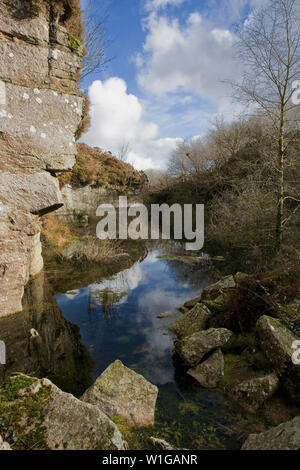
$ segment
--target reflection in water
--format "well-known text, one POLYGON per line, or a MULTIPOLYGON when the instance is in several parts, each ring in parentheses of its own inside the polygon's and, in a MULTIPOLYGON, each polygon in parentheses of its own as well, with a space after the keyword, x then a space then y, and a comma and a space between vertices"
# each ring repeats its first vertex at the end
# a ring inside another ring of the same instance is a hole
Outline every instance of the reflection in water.
POLYGON ((115 359, 120 359, 127 365, 140 372, 151 381, 157 384, 162 384, 174 381, 174 374, 172 363, 173 335, 166 329, 178 315, 177 309, 189 298, 198 295, 200 290, 210 281, 206 269, 197 269, 191 274, 191 266, 185 266, 185 270, 189 272, 189 279, 185 278, 184 272, 180 271, 176 274, 176 264, 157 258, 162 253, 158 250, 149 253, 143 261, 135 263, 132 267, 121 272, 109 279, 93 284, 88 287, 57 296, 57 301, 67 319, 79 325, 81 329, 83 340, 89 349, 96 362, 95 378, 115 359), (172 313, 172 317, 164 320, 157 319, 157 315, 167 310, 172 313))
POLYGON ((159 249, 153 249, 146 257, 129 268, 106 280, 92 284, 87 287, 56 296, 59 306, 68 320, 79 325, 83 341, 96 363, 94 378, 98 377, 107 366, 117 359, 144 376, 153 383, 159 386, 159 394, 156 417, 156 431, 161 436, 167 438, 176 445, 187 448, 238 448, 239 444, 236 439, 225 435, 222 423, 227 426, 239 417, 235 407, 218 393, 202 389, 186 372, 183 366, 173 354, 174 334, 168 329, 179 315, 178 308, 187 300, 199 295, 203 288, 215 280, 207 263, 194 265, 158 258, 163 252, 159 249), (156 316, 166 311, 171 312, 171 316, 162 320, 156 316))
POLYGON ((55 300, 49 292, 49 286, 45 286, 44 273, 40 273, 29 285, 26 289, 23 302, 24 308, 23 312, 0 320, 0 337, 6 343, 7 355, 6 366, 0 366, 0 381, 13 372, 21 372, 40 377, 48 377, 57 385, 67 391, 79 395, 91 384, 92 380, 90 373, 94 366, 94 362, 81 342, 79 327, 67 321, 62 314, 57 305, 55 300))

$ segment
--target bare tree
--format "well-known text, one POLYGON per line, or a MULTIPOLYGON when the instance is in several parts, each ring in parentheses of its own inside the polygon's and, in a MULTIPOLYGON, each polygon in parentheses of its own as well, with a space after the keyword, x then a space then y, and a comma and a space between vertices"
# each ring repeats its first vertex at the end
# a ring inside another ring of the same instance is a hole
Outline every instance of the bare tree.
POLYGON ((169 164, 168 171, 171 176, 175 177, 179 177, 183 180, 193 175, 195 176, 204 171, 211 165, 211 154, 205 140, 197 139, 182 141, 178 143, 172 154, 169 164))
MULTIPOLYGON (((295 115, 295 105, 292 100, 294 80, 300 79, 300 9, 299 0, 270 0, 266 8, 255 10, 249 19, 240 27, 238 46, 238 57, 244 62, 245 70, 242 82, 233 84, 238 93, 238 97, 266 114, 270 121, 272 129, 272 136, 275 140, 277 149, 274 155, 277 177, 277 209, 276 232, 276 251, 281 248, 282 240, 285 226, 290 217, 284 218, 285 202, 292 197, 285 192, 285 167, 288 160, 289 147, 298 134, 297 115, 295 115)), ((297 204, 293 211, 294 214, 300 206, 300 199, 293 197, 293 201, 297 204)))
POLYGON ((85 79, 88 75, 101 72, 111 60, 106 54, 110 41, 107 34, 106 27, 108 16, 107 12, 103 11, 103 6, 101 11, 99 14, 99 2, 93 0, 89 0, 88 5, 83 14, 84 34, 84 41, 86 52, 86 54, 83 60, 81 75, 81 79, 85 79))
POLYGON ((129 142, 124 142, 121 146, 118 152, 117 157, 120 161, 125 162, 127 161, 128 157, 131 147, 129 142))

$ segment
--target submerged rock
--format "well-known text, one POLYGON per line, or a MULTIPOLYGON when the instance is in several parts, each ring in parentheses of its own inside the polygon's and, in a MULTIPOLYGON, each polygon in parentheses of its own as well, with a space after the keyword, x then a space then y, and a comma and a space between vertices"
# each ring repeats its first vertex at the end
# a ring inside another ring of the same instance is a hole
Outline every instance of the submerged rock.
POLYGON ((111 449, 124 450, 126 446, 121 434, 115 424, 96 406, 81 401, 70 394, 63 392, 47 379, 39 379, 19 374, 10 378, 0 389, 1 413, 9 422, 13 418, 14 433, 24 442, 28 443, 35 449, 68 450, 106 450, 111 449))
POLYGON ((242 382, 236 385, 231 389, 229 393, 232 398, 237 401, 240 406, 250 412, 256 412, 264 403, 264 402, 270 398, 275 394, 279 387, 279 382, 278 377, 274 374, 269 374, 269 375, 262 377, 255 378, 248 380, 242 382))
POLYGON ((205 361, 193 369, 189 369, 188 374, 197 380, 203 387, 208 388, 215 388, 224 375, 224 358, 221 350, 219 348, 205 361))
POLYGON ((212 328, 206 331, 202 331, 198 332, 179 341, 175 342, 175 351, 184 361, 188 365, 194 367, 199 364, 204 355, 215 349, 222 347, 228 342, 232 335, 230 331, 226 329, 216 329, 212 328))
POLYGON ((294 403, 300 404, 300 364, 294 364, 293 359, 293 354, 296 352, 293 346, 297 340, 296 336, 281 321, 271 317, 263 316, 258 321, 256 326, 261 348, 270 363, 272 368, 278 373, 285 392, 288 398, 294 403))
POLYGON ((183 338, 192 334, 198 331, 205 330, 207 326, 208 320, 211 316, 211 312, 209 310, 205 305, 201 304, 196 304, 191 310, 179 317, 176 321, 174 325, 174 330, 176 334, 179 338, 183 338))
POLYGON ((300 450, 300 416, 299 416, 288 422, 282 424, 263 433, 257 434, 251 434, 243 445, 242 450, 300 450))
POLYGON ((169 318, 167 317, 171 316, 171 312, 170 312, 167 311, 162 313, 156 316, 158 317, 156 318, 160 319, 169 318))
POLYGON ((158 393, 158 388, 149 382, 142 376, 123 365, 121 361, 117 360, 107 368, 91 387, 86 391, 82 397, 83 401, 94 404, 102 410, 109 416, 120 416, 124 418, 130 426, 139 427, 150 426, 154 424, 155 407, 158 393))

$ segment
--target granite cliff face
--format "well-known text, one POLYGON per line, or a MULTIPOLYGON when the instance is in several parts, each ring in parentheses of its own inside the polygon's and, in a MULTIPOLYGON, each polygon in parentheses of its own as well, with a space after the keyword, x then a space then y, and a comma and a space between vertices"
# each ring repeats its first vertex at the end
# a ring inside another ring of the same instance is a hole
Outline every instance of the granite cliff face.
POLYGON ((75 163, 76 153, 76 136, 84 115, 85 99, 78 86, 78 78, 82 60, 83 51, 79 41, 70 34, 64 25, 73 13, 68 0, 0 0, 0 316, 5 316, 22 310, 22 299, 25 285, 30 277, 41 271, 43 264, 41 253, 39 216, 57 209, 63 205, 57 175, 72 168, 75 163))

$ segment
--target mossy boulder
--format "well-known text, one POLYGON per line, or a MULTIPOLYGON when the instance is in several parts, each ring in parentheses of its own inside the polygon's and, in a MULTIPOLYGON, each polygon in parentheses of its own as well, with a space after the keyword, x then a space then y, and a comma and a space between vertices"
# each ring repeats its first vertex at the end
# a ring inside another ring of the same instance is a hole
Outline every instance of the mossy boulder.
POLYGON ((263 377, 259 377, 244 381, 234 386, 230 391, 230 395, 241 407, 250 412, 253 413, 259 410, 260 407, 270 398, 275 394, 279 387, 279 381, 277 376, 273 373, 263 377))
POLYGON ((256 327, 261 349, 267 358, 273 370, 276 371, 279 376, 285 392, 290 401, 296 404, 300 405, 300 364, 295 364, 293 361, 293 356, 295 352, 294 346, 298 338, 293 333, 282 321, 268 316, 263 316, 258 320, 256 327))
POLYGON ((0 389, 0 414, 8 423, 12 423, 14 435, 15 447, 23 449, 56 450, 124 450, 126 445, 117 427, 98 407, 82 402, 70 394, 63 392, 47 379, 32 378, 22 374, 18 374, 10 378, 0 389))
POLYGON ((208 353, 216 349, 224 346, 228 342, 232 335, 232 333, 228 330, 223 328, 217 329, 211 328, 211 329, 204 331, 197 332, 175 343, 175 351, 182 359, 188 366, 194 367, 198 365, 203 357, 208 353))
POLYGON ((158 388, 149 382, 142 376, 130 369, 124 366, 121 361, 117 360, 107 368, 91 387, 86 391, 82 397, 83 401, 95 405, 109 416, 120 416, 125 419, 130 426, 139 427, 150 426, 154 424, 155 412, 155 408, 158 392, 158 388))
POLYGON ((251 434, 243 445, 242 450, 300 450, 300 415, 292 420, 271 429, 266 432, 257 434, 251 434))
POLYGON ((292 355, 294 351, 292 347, 294 343, 297 339, 288 327, 286 327, 282 321, 268 316, 262 316, 258 321, 256 325, 256 330, 258 335, 261 348, 272 365, 277 370, 282 371, 292 363, 292 355))
POLYGON ((183 338, 192 334, 198 331, 205 330, 207 327, 208 320, 211 316, 211 312, 209 310, 205 305, 201 304, 196 304, 192 309, 178 318, 175 323, 173 328, 175 333, 179 338, 183 338))
POLYGON ((202 301, 204 305, 208 308, 215 314, 221 313, 222 312, 226 312, 229 306, 229 299, 228 295, 224 294, 223 294, 219 296, 214 300, 204 300, 202 301))
POLYGON ((188 370, 188 374, 196 380, 205 388, 215 388, 223 377, 224 375, 224 358, 221 350, 218 349, 214 352, 213 352, 209 358, 194 368, 188 370))
POLYGON ((234 288, 236 287, 236 283, 234 278, 231 274, 230 276, 223 277, 221 280, 216 283, 205 288, 202 293, 201 297, 201 301, 212 301, 216 299, 229 290, 234 288))

